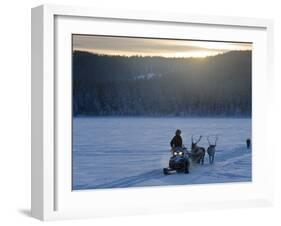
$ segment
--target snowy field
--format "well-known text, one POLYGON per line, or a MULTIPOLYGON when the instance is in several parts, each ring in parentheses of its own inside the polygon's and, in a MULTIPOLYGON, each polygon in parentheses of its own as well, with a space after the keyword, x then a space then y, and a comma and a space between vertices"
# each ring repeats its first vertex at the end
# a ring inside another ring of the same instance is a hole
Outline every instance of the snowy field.
POLYGON ((237 118, 137 118, 131 117, 78 117, 73 119, 73 190, 148 186, 154 186, 211 183, 234 182, 242 182, 251 181, 252 176, 251 163, 251 151, 247 149, 245 140, 251 137, 251 119, 237 118), (184 145, 189 149, 191 144, 191 135, 204 135, 199 144, 207 149, 208 145, 206 136, 219 134, 214 165, 210 165, 206 152, 204 165, 191 165, 190 174, 175 174, 167 176, 163 175, 163 168, 168 166, 170 155, 170 148, 169 143, 178 128, 182 130, 182 136, 184 145))

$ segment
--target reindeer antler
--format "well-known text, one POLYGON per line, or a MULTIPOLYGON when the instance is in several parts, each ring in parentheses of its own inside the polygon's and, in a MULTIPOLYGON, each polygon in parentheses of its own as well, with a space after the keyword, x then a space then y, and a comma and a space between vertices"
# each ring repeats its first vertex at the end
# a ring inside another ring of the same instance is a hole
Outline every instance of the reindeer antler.
POLYGON ((215 145, 216 145, 219 137, 218 136, 217 134, 216 136, 215 145))
POLYGON ((199 138, 195 143, 194 141, 194 137, 192 133, 191 139, 192 143, 196 144, 201 140, 202 136, 201 134, 199 138))
POLYGON ((199 143, 202 137, 202 136, 201 134, 199 138, 196 142, 196 144, 199 143))
POLYGON ((211 141, 209 139, 210 136, 213 136, 211 137, 215 136, 216 140, 215 138, 215 142, 214 145, 216 146, 219 136, 218 135, 209 135, 208 137, 207 135, 207 140, 209 144, 210 145, 211 145, 211 141))

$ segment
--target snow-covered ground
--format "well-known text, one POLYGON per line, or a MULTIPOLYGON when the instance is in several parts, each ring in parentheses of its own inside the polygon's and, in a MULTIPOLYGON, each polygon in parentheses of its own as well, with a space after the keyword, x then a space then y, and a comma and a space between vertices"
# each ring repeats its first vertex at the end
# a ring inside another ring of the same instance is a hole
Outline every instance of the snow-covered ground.
POLYGON ((78 117, 73 120, 73 190, 85 189, 150 186, 161 185, 171 185, 228 182, 240 182, 251 181, 252 176, 251 163, 251 150, 246 149, 246 139, 251 137, 251 119, 241 118, 155 118, 121 117, 78 117), (208 145, 206 136, 219 134, 219 137, 214 165, 210 165, 206 153, 204 165, 191 165, 190 174, 176 174, 164 176, 162 171, 163 167, 167 167, 170 156, 170 151, 169 143, 177 128, 182 130, 183 143, 189 150, 191 143, 191 135, 194 134, 195 136, 204 135, 199 144, 207 149, 208 145))

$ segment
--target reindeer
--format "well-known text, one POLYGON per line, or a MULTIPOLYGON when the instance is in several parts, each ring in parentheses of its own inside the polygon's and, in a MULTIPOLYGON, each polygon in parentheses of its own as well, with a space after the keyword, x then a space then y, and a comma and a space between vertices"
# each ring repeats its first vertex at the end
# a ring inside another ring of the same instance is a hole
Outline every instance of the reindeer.
POLYGON ((195 143, 193 137, 193 136, 192 134, 191 140, 192 144, 191 145, 191 157, 192 161, 200 164, 200 162, 203 166, 204 162, 205 152, 206 152, 204 148, 197 145, 200 141, 202 137, 201 134, 199 138, 195 143))
POLYGON ((211 144, 210 139, 209 141, 209 137, 207 137, 208 143, 209 143, 209 147, 207 148, 207 152, 209 156, 209 163, 212 164, 214 163, 215 152, 216 150, 216 146, 218 138, 218 136, 216 136, 215 144, 211 144))

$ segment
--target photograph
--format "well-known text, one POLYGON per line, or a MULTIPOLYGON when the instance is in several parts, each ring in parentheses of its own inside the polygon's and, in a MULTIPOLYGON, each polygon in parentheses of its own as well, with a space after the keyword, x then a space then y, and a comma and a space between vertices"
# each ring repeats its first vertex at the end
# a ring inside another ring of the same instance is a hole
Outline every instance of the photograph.
POLYGON ((72 190, 128 188, 139 187, 212 184, 219 183, 247 183, 252 182, 252 43, 220 40, 204 40, 143 37, 110 36, 90 34, 72 34, 72 85, 72 190))

